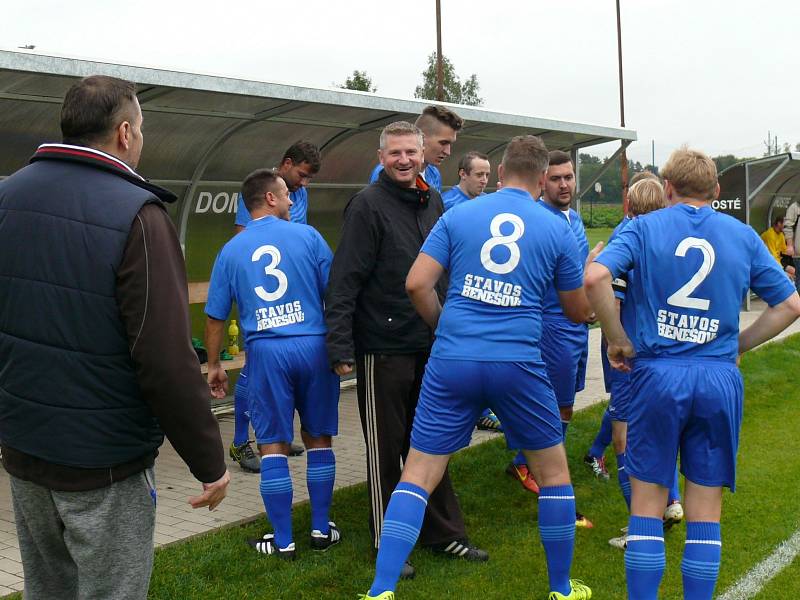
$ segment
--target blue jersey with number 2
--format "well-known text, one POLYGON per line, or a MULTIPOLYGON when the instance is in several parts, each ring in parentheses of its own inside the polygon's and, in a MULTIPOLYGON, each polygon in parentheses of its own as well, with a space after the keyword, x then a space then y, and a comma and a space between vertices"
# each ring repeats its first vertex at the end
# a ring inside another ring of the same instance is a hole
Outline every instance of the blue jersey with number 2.
POLYGON ((485 361, 536 361, 541 359, 539 346, 543 297, 551 282, 560 292, 576 289, 582 285, 582 272, 577 244, 565 219, 557 217, 538 203, 524 190, 506 188, 494 193, 484 195, 448 210, 439 220, 420 250, 434 259, 449 271, 450 276, 446 302, 438 325, 432 355, 440 358, 485 361))
POLYGON ((595 260, 606 266, 614 278, 633 269, 625 303, 632 302, 635 312, 635 337, 632 341, 639 357, 661 356, 687 358, 734 359, 738 352, 739 310, 749 287, 771 306, 786 300, 795 290, 752 228, 707 206, 697 208, 683 203, 636 218, 627 225, 595 260))
POLYGON ((226 320, 234 300, 237 304, 246 342, 263 337, 322 335, 326 333, 323 311, 323 299, 332 259, 331 251, 319 233, 311 226, 287 222, 271 215, 248 223, 244 231, 234 237, 222 248, 213 267, 205 313, 213 319, 226 320))

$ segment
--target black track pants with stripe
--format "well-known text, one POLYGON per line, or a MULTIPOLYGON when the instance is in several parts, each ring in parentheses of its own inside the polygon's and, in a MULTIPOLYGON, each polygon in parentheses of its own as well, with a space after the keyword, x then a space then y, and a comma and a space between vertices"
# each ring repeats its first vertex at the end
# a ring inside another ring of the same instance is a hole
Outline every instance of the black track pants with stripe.
MULTIPOLYGON (((367 450, 367 479, 370 498, 370 523, 374 546, 378 547, 384 514, 392 492, 400 480, 402 464, 408 453, 413 420, 428 352, 398 355, 366 354, 357 356, 357 394, 362 428, 367 450)), ((448 474, 446 470, 442 481, 430 497, 419 541, 423 545, 437 545, 466 537, 464 520, 448 474)))

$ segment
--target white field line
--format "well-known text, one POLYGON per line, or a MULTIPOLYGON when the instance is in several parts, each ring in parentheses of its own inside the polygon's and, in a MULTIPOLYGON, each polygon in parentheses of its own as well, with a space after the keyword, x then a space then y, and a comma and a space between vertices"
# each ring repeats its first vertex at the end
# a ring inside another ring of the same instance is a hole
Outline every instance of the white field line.
POLYGON ((719 596, 716 600, 747 600, 755 597, 758 592, 773 578, 789 565, 800 552, 800 529, 788 539, 777 546, 774 552, 763 560, 749 571, 732 587, 719 596))

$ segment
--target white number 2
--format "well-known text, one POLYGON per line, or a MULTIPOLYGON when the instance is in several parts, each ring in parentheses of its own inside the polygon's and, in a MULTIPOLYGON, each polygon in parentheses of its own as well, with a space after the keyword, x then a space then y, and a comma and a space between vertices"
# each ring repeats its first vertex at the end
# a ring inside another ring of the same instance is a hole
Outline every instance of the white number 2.
POLYGON ((281 253, 274 245, 265 245, 259 247, 253 252, 251 260, 256 263, 266 254, 270 255, 271 261, 264 269, 265 274, 276 278, 278 282, 277 289, 273 292, 267 292, 263 286, 258 286, 254 288, 255 293, 263 300, 269 302, 277 300, 285 294, 288 288, 288 280, 284 272, 276 268, 281 259, 281 253))
POLYGON ((680 242, 675 251, 675 256, 685 257, 689 249, 699 249, 703 255, 703 261, 697 272, 680 288, 667 299, 667 303, 674 306, 704 310, 708 310, 711 304, 709 299, 691 297, 691 293, 700 285, 709 274, 715 264, 715 250, 707 240, 693 237, 687 237, 680 242))
POLYGON ((483 266, 489 271, 499 274, 507 274, 516 268, 520 259, 520 249, 516 243, 522 236, 524 232, 524 223, 519 216, 509 213, 501 213, 494 217, 490 225, 491 238, 486 241, 481 248, 480 257, 483 266), (497 246, 506 246, 510 253, 509 259, 503 263, 497 263, 491 259, 491 250, 497 246), (506 223, 511 223, 515 229, 508 235, 502 235, 499 228, 506 223))

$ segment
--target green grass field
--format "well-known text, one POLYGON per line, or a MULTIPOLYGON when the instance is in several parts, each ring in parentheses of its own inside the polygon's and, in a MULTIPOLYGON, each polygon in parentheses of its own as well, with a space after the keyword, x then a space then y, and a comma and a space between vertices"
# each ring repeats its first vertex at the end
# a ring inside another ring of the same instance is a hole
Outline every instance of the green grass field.
MULTIPOLYGON (((343 543, 322 556, 310 553, 306 536, 310 521, 308 504, 300 504, 293 509, 299 557, 295 563, 285 563, 256 555, 244 542, 268 530, 264 519, 242 527, 229 528, 157 551, 150 592, 151 599, 217 598, 324 599, 354 598, 357 592, 365 592, 371 581, 374 563, 365 517, 369 508, 364 484, 336 492, 332 516, 343 530, 343 543)), ((800 335, 775 344, 746 356, 741 364, 746 382, 745 422, 742 433, 737 494, 726 494, 723 522, 723 560, 717 591, 724 591, 800 527, 796 498, 798 469, 800 465, 800 413, 792 400, 796 397, 793 381, 786 374, 787 365, 800 364, 800 335)), ((545 598, 548 590, 543 556, 535 524, 536 500, 502 472, 511 455, 499 438, 464 452, 453 459, 452 472, 472 540, 492 554, 489 563, 476 565, 440 558, 420 548, 411 556, 419 574, 414 581, 400 583, 397 596, 404 599, 453 598, 545 598)), ((623 553, 606 544, 627 521, 626 510, 613 476, 609 484, 591 478, 580 459, 593 438, 604 406, 597 406, 577 414, 569 431, 568 448, 579 508, 596 523, 593 530, 578 530, 573 574, 593 586, 595 599, 625 598, 623 553)), ((667 535, 668 564, 660 598, 680 598, 680 562, 685 528, 679 525, 667 535)), ((794 597, 781 592, 798 580, 800 565, 796 560, 758 598, 794 597)))

